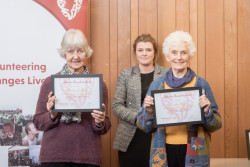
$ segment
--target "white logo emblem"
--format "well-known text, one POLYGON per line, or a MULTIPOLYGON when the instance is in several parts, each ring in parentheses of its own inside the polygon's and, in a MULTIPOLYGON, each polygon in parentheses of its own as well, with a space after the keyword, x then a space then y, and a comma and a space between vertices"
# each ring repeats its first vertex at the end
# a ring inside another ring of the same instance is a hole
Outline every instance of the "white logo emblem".
POLYGON ((69 19, 67 20, 72 20, 80 10, 81 9, 82 1, 83 0, 74 0, 74 4, 71 10, 69 12, 69 9, 65 8, 66 4, 66 0, 57 0, 58 7, 60 8, 63 15, 67 18, 69 19))

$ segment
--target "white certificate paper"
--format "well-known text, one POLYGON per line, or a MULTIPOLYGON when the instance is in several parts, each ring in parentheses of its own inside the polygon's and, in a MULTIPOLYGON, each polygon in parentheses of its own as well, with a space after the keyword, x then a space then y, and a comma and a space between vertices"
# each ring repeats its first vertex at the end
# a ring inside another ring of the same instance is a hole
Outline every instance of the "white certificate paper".
POLYGON ((54 95, 56 96, 55 104, 54 109, 57 112, 63 112, 71 110, 71 112, 78 112, 91 111, 95 109, 100 110, 101 110, 102 98, 102 75, 100 74, 88 74, 86 75, 61 75, 53 76, 53 83, 52 83, 54 95))
POLYGON ((184 88, 172 89, 162 90, 152 91, 153 96, 155 105, 154 106, 154 117, 155 121, 154 121, 156 126, 172 126, 176 125, 193 124, 202 123, 204 118, 203 117, 204 115, 200 108, 198 104, 199 102, 199 98, 201 89, 196 87, 191 87, 193 88, 184 88))

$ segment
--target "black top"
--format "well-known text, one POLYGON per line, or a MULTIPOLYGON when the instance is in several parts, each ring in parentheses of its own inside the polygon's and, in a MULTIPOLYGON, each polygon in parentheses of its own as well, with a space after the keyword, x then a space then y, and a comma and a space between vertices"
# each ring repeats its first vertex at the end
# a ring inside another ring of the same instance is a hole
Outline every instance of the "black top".
POLYGON ((142 74, 141 75, 141 105, 142 105, 147 92, 152 81, 153 81, 154 71, 150 72, 152 73, 142 74))

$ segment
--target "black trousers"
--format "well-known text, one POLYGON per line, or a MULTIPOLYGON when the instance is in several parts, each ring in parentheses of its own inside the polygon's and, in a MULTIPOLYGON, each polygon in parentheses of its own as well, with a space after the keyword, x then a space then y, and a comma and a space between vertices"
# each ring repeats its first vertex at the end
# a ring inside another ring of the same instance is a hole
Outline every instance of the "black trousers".
POLYGON ((99 166, 88 164, 73 163, 65 162, 43 162, 45 163, 41 163, 41 167, 99 167, 99 166))
POLYGON ((167 159, 168 163, 168 167, 185 167, 185 162, 186 156, 187 146, 186 144, 174 145, 170 144, 166 144, 167 159))
POLYGON ((124 152, 118 151, 118 155, 120 167, 149 167, 150 148, 151 142, 151 136, 153 136, 149 133, 146 133, 138 129, 137 129, 135 134, 127 150, 127 152, 124 152))

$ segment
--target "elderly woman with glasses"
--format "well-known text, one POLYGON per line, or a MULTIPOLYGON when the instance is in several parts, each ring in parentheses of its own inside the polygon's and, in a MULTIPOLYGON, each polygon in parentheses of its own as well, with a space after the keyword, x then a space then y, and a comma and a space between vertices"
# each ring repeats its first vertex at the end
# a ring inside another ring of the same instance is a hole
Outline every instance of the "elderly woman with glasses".
POLYGON ((137 126, 144 131, 153 133, 152 137, 150 159, 150 167, 192 167, 196 166, 203 167, 209 166, 210 162, 209 148, 210 144, 210 133, 220 129, 222 125, 220 114, 218 112, 218 107, 216 103, 210 87, 207 81, 197 75, 188 67, 192 56, 193 56, 196 50, 195 46, 189 33, 181 31, 177 31, 170 34, 165 40, 163 44, 163 52, 166 57, 166 61, 170 63, 171 67, 165 75, 152 82, 148 91, 142 107, 137 117, 137 126), (184 88, 186 87, 201 87, 204 94, 200 96, 198 104, 204 111, 204 124, 185 125, 175 126, 159 127, 155 129, 153 119, 152 105, 154 105, 154 100, 151 96, 151 90, 159 90, 177 88, 184 88))
MULTIPOLYGON (((52 111, 56 98, 51 91, 51 77, 47 77, 42 84, 33 121, 37 129, 44 132, 40 154, 40 162, 42 167, 83 167, 99 167, 101 164, 101 139, 100 135, 107 133, 110 128, 110 121, 108 115, 108 91, 105 83, 103 81, 103 111, 93 110, 92 112, 72 113, 69 112, 61 114, 52 111)), ((59 50, 60 55, 66 60, 66 63, 58 74, 58 75, 67 74, 89 74, 88 70, 85 64, 85 60, 91 56, 92 50, 88 44, 84 35, 80 30, 70 29, 65 33, 61 43, 61 47, 59 50)))

